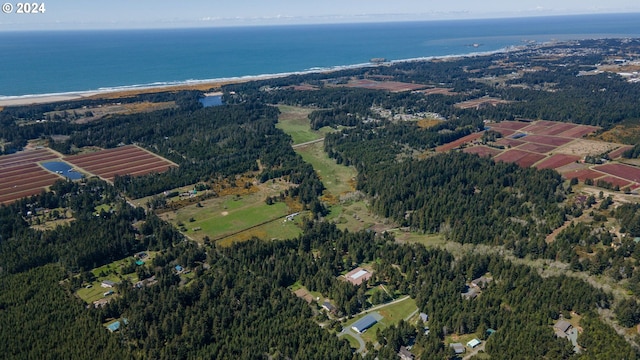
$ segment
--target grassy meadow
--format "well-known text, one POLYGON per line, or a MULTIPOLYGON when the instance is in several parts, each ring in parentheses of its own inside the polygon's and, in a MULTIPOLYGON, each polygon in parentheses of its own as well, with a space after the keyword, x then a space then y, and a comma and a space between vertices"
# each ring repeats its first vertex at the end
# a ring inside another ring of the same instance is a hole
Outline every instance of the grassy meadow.
POLYGON ((282 105, 277 106, 281 112, 276 127, 282 130, 292 137, 294 146, 295 145, 323 138, 326 133, 331 130, 323 128, 317 131, 311 129, 308 115, 315 109, 282 105))
POLYGON ((278 202, 268 206, 265 201, 267 197, 277 195, 290 185, 285 183, 277 181, 256 185, 257 191, 241 194, 232 194, 200 201, 199 203, 186 206, 174 211, 165 212, 159 216, 172 223, 191 239, 202 242, 206 236, 212 241, 220 241, 219 245, 229 245, 234 242, 243 241, 256 237, 267 240, 276 238, 281 239, 294 237, 299 235, 301 231, 297 224, 300 219, 296 218, 292 221, 284 221, 283 217, 298 211, 290 208, 289 204, 278 202))

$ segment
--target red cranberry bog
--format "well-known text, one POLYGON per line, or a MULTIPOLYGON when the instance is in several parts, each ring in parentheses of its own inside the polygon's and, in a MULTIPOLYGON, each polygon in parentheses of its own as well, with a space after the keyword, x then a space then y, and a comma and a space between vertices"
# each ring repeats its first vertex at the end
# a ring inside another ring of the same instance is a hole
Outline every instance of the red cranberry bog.
POLYGON ((42 149, 30 150, 10 155, 0 156, 0 204, 7 204, 21 198, 37 194, 49 186, 62 177, 43 168, 38 163, 43 161, 57 159, 59 156, 47 149, 42 149))
POLYGON ((487 124, 489 130, 500 132, 504 136, 490 146, 474 144, 474 140, 480 138, 482 132, 475 133, 436 148, 437 152, 447 151, 458 148, 464 144, 468 146, 462 151, 482 156, 493 157, 495 161, 513 162, 523 167, 535 166, 540 169, 553 169, 559 172, 567 179, 575 178, 581 181, 589 179, 595 182, 601 180, 616 186, 634 189, 640 185, 640 168, 631 165, 612 163, 595 166, 581 162, 586 155, 595 155, 609 150, 609 158, 614 159, 620 157, 622 153, 631 147, 612 143, 598 142, 581 138, 599 129, 599 127, 542 120, 534 121, 526 120, 522 121, 507 121, 487 124))
POLYGON ((392 92, 398 92, 413 91, 423 89, 427 86, 422 84, 407 83, 392 81, 378 81, 367 79, 359 79, 357 80, 351 80, 344 86, 348 87, 381 90, 386 90, 392 92))
POLYGON ((44 148, 33 150, 26 150, 15 154, 0 156, 0 204, 7 204, 21 198, 38 194, 53 184, 56 180, 63 179, 63 175, 45 169, 41 164, 50 160, 64 161, 72 165, 83 173, 98 176, 112 183, 116 175, 127 175, 138 176, 153 173, 160 173, 178 165, 139 147, 131 145, 111 149, 102 150, 87 154, 68 156, 60 159, 60 155, 48 149, 44 148))
POLYGON ((92 153, 65 157, 63 160, 81 169, 86 172, 100 177, 105 180, 112 182, 116 175, 127 175, 138 176, 153 173, 159 173, 164 172, 173 167, 178 165, 161 157, 134 145, 128 145, 116 148, 103 150, 92 153))

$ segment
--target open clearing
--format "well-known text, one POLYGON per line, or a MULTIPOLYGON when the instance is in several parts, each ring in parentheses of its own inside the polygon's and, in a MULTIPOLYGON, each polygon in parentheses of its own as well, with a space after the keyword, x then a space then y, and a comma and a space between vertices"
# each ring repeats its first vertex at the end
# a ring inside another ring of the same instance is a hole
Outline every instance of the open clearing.
POLYGON ((256 185, 259 190, 250 194, 238 195, 230 195, 204 200, 198 203, 186 206, 177 210, 160 214, 161 218, 170 222, 192 239, 202 242, 207 235, 212 241, 224 239, 223 244, 246 240, 254 236, 264 239, 277 238, 281 239, 296 236, 300 230, 294 221, 284 221, 283 217, 293 212, 286 203, 280 202, 269 205, 265 204, 265 199, 270 196, 275 196, 290 185, 278 181, 256 185))
POLYGON ((145 102, 129 103, 123 104, 117 103, 92 107, 85 107, 66 110, 46 112, 44 115, 48 118, 60 117, 64 119, 71 119, 71 122, 80 124, 97 120, 109 115, 124 114, 130 114, 148 112, 172 108, 176 107, 175 101, 163 102, 153 102, 143 101, 145 102))
MULTIPOLYGON (((406 299, 381 307, 376 310, 383 318, 370 328, 364 332, 361 336, 364 341, 373 343, 377 342, 376 335, 378 329, 382 330, 389 327, 389 326, 398 324, 400 320, 408 317, 418 309, 414 299, 407 297, 406 299)), ((349 327, 358 320, 367 314, 361 314, 363 315, 356 316, 353 321, 349 321, 345 327, 349 327)))
MULTIPOLYGON (((358 173, 354 167, 337 164, 335 160, 328 157, 324 150, 324 142, 316 142, 296 147, 295 151, 302 156, 307 163, 311 164, 326 188, 323 195, 322 200, 331 206, 327 220, 335 222, 340 229, 348 228, 351 232, 366 229, 380 222, 378 218, 369 212, 367 205, 364 201, 360 201, 358 194, 355 190, 355 179, 358 173)), ((303 140, 312 139, 309 135, 299 135, 302 134, 316 134, 315 136, 324 136, 324 134, 317 135, 309 126, 309 121, 306 115, 311 110, 295 107, 283 106, 279 108, 282 113, 277 127, 294 137, 294 144, 303 140), (296 142, 294 135, 299 138, 296 142)), ((274 222, 271 226, 276 226, 276 222, 274 222)))
POLYGON ((354 182, 357 172, 355 168, 337 164, 335 160, 328 157, 324 150, 324 143, 315 143, 296 149, 296 152, 302 156, 305 161, 312 165, 322 181, 328 192, 336 198, 345 193, 354 191, 354 182))
POLYGON ((323 138, 325 134, 332 130, 329 128, 323 128, 317 131, 310 128, 310 121, 308 116, 314 109, 282 105, 279 105, 278 108, 281 112, 278 118, 278 122, 275 126, 292 137, 294 145, 316 140, 323 138))

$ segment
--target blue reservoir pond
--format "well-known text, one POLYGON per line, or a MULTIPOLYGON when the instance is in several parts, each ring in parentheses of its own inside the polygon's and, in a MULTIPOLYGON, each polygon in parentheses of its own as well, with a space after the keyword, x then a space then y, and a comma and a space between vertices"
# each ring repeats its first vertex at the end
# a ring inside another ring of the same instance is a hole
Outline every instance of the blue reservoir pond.
POLYGON ((214 95, 212 96, 206 96, 200 99, 199 100, 201 104, 205 107, 219 106, 223 104, 221 95, 214 95))
POLYGON ((43 167, 52 172, 64 176, 69 179, 74 180, 78 180, 84 178, 83 174, 77 171, 71 166, 67 162, 55 161, 53 162, 48 162, 42 163, 43 167))

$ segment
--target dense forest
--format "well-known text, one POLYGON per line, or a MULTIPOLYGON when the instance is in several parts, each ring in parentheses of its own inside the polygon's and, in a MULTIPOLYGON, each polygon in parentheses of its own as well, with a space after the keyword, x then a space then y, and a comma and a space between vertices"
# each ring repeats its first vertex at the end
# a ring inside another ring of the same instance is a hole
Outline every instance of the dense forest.
MULTIPOLYGON (((110 148, 132 143, 170 159, 180 166, 162 174, 117 177, 113 184, 95 178, 57 182, 47 191, 0 207, 0 338, 0 357, 16 359, 51 358, 196 359, 394 359, 401 347, 409 346, 423 359, 452 359, 451 336, 479 336, 484 342, 484 355, 496 359, 532 358, 565 359, 638 358, 638 349, 614 332, 602 314, 612 314, 618 324, 629 328, 640 322, 640 226, 640 205, 618 203, 603 194, 577 201, 572 186, 554 171, 520 167, 462 153, 435 153, 431 149, 483 129, 485 120, 540 118, 610 127, 623 121, 637 121, 639 87, 615 75, 581 75, 625 49, 638 49, 638 41, 590 40, 582 42, 525 48, 497 54, 440 61, 419 61, 325 73, 298 75, 223 86, 225 105, 202 108, 199 91, 165 92, 121 98, 118 102, 176 102, 170 109, 124 115, 113 114, 94 122, 76 123, 62 119, 40 122, 48 113, 107 104, 113 101, 96 99, 31 106, 8 107, 0 111, 0 136, 5 154, 19 150, 33 138, 67 155, 89 146, 110 148), (138 198, 189 185, 209 186, 247 175, 260 183, 282 178, 294 185, 275 200, 288 196, 316 214, 300 221, 301 236, 277 241, 254 239, 224 247, 212 242, 194 243, 148 208, 133 207, 126 197, 138 198), (342 230, 323 218, 333 205, 319 201, 325 187, 315 169, 291 148, 292 139, 277 127, 280 104, 310 107, 309 124, 314 131, 327 126, 336 131, 325 135, 324 149, 329 157, 358 171, 356 186, 369 210, 405 233, 438 235, 460 244, 457 252, 396 240, 391 233, 370 228, 360 231, 342 230), (407 296, 428 316, 428 323, 400 320, 377 331, 363 353, 357 354, 345 339, 337 336, 351 319, 374 306, 407 296), (74 295, 97 277, 91 270, 143 251, 156 253, 151 261, 123 266, 141 281, 154 280, 152 286, 138 285, 120 275, 116 293, 104 307, 85 304, 74 295), (451 89, 450 96, 344 87, 352 79, 389 79, 451 89), (293 295, 292 287, 303 287, 331 300, 336 309, 331 315, 293 295), (568 340, 556 337, 552 326, 562 318, 580 325, 579 354, 568 340), (627 292, 622 296, 594 287, 575 274, 612 279, 627 292), (462 109, 456 103, 489 95, 510 102, 496 106, 462 109), (340 278, 357 266, 366 266, 374 275, 358 286, 340 278), (392 114, 413 114, 436 113, 439 121, 423 128, 414 120, 397 120, 392 114), (567 272, 551 275, 527 263, 548 260, 566 265, 567 272), (587 213, 590 221, 567 224, 551 243, 546 241, 548 233, 587 213), (474 297, 462 296, 479 276, 489 279, 474 297), (108 332, 103 325, 116 319, 127 319, 118 332, 108 332), (609 219, 620 227, 619 239, 605 228, 609 219), (498 251, 474 252, 478 243, 498 251), (512 75, 525 67, 545 69, 512 75), (311 85, 315 90, 295 90, 299 84, 311 85), (515 255, 518 264, 502 257, 504 253, 515 255)), ((625 157, 637 157, 635 146, 625 157)))

